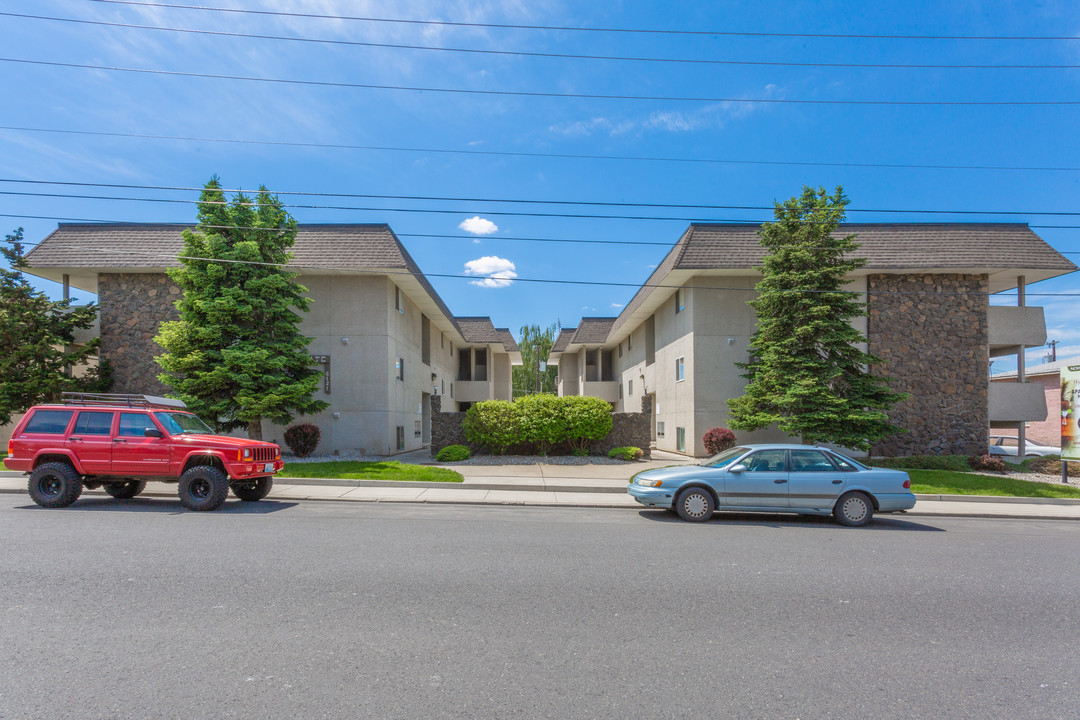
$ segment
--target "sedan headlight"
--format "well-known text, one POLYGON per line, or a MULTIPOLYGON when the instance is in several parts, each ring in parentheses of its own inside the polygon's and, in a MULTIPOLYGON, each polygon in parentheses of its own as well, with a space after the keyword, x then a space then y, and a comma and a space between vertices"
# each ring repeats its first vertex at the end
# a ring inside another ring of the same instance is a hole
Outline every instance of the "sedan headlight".
POLYGON ((656 480, 639 476, 636 480, 636 483, 641 486, 652 487, 658 487, 662 486, 663 480, 656 480))

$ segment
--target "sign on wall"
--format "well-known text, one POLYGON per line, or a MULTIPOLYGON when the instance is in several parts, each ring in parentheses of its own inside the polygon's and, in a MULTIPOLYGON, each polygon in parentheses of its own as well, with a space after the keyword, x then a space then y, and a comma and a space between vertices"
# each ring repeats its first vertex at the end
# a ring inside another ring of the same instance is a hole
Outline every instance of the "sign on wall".
POLYGON ((324 394, 331 394, 331 370, 330 355, 311 355, 310 358, 312 363, 322 365, 323 376, 324 394))
POLYGON ((1080 428, 1078 428, 1078 414, 1080 414, 1080 365, 1062 367, 1060 373, 1061 395, 1061 455, 1064 460, 1080 461, 1080 428))

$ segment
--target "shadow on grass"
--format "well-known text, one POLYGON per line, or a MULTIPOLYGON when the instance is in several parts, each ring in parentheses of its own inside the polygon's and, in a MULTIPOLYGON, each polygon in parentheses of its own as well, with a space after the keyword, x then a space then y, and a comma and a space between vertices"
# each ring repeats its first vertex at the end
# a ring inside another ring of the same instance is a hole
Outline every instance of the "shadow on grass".
MULTIPOLYGON (((762 526, 780 529, 800 527, 841 529, 864 532, 873 531, 907 531, 946 532, 941 528, 927 525, 907 519, 901 514, 875 515, 869 525, 861 528, 851 528, 839 525, 830 517, 812 515, 757 513, 717 512, 702 525, 762 526)), ((675 514, 664 510, 640 510, 638 514, 643 518, 655 522, 692 525, 692 523, 684 521, 675 514)))
MULTIPOLYGON (((55 509, 43 508, 33 503, 15 508, 21 510, 65 512, 116 512, 182 514, 195 513, 183 507, 178 500, 163 498, 144 497, 122 500, 112 498, 90 497, 83 497, 68 507, 55 509)), ((202 515, 211 514, 240 515, 264 515, 295 507, 298 502, 286 502, 266 499, 256 502, 244 502, 231 499, 216 510, 196 513, 202 515)))

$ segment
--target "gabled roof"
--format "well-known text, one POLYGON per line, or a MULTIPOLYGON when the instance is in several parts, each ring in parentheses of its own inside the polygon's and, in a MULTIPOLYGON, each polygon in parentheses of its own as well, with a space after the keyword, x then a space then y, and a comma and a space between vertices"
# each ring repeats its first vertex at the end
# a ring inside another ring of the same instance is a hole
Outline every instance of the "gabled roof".
POLYGON ((502 344, 506 352, 517 352, 519 348, 508 328, 495 328, 490 317, 455 317, 454 321, 466 342, 472 344, 502 344))
MULTIPOLYGON (((1016 287, 1016 275, 1025 275, 1029 283, 1073 272, 1078 268, 1024 224, 1008 223, 893 223, 867 224, 849 223, 841 225, 836 235, 856 234, 860 246, 857 256, 867 259, 867 264, 859 273, 914 271, 943 271, 985 273, 992 276, 991 291, 998 292, 1016 287)), ((667 297, 694 274, 756 274, 755 267, 761 263, 765 253, 758 236, 759 224, 691 224, 619 315, 612 330, 615 335, 655 292, 667 297)))
POLYGON ((615 321, 613 317, 584 317, 577 328, 563 328, 552 348, 551 353, 558 353, 565 352, 572 345, 600 345, 606 341, 615 321))

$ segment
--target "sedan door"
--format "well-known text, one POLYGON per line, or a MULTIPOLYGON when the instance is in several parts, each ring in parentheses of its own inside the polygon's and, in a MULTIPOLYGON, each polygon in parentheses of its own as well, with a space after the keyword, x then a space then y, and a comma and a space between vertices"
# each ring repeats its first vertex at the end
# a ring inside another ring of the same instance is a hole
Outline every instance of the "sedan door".
POLYGON ((730 506, 784 508, 789 506, 788 491, 787 449, 782 449, 758 450, 742 460, 741 464, 746 468, 741 472, 728 472, 725 479, 725 493, 721 496, 722 504, 730 506))
POLYGON ((799 450, 791 449, 791 467, 789 477, 789 498, 792 507, 821 509, 832 508, 845 486, 848 474, 840 471, 823 452, 816 450, 799 450))

